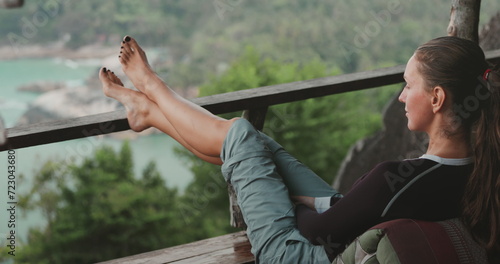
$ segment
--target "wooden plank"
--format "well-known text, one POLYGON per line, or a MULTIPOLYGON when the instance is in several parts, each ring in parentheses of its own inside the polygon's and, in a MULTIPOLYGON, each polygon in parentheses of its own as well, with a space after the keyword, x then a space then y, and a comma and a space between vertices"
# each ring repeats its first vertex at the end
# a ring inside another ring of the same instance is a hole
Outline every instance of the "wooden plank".
POLYGON ((228 184, 228 193, 230 205, 230 225, 237 228, 246 229, 247 227, 242 214, 241 209, 238 204, 237 201, 237 196, 233 186, 229 181, 228 184))
POLYGON ((0 7, 5 8, 15 8, 22 7, 24 4, 24 0, 0 0, 0 7))
POLYGON ((256 108, 302 100, 329 95, 372 88, 403 82, 404 65, 371 71, 340 75, 295 82, 262 87, 198 98, 191 100, 216 114, 223 113, 228 113, 242 110, 256 108))
POLYGON ((19 126, 7 129, 7 141, 5 145, 0 146, 0 151, 11 149, 16 149, 50 143, 99 135, 127 130, 130 128, 126 117, 126 112, 122 111, 117 111, 106 113, 70 119, 47 122, 24 126, 19 126))
POLYGON ((177 264, 204 264, 211 263, 215 264, 226 263, 254 263, 254 259, 253 257, 246 259, 241 257, 241 256, 234 253, 236 251, 233 249, 226 249, 213 252, 209 253, 205 255, 197 256, 191 258, 173 262, 170 263, 177 264))
MULTIPOLYGON (((198 98, 191 100, 215 114, 228 113, 247 109, 262 108, 273 105, 346 92, 372 88, 402 82, 402 77, 405 65, 371 71, 348 74, 262 87, 198 98)), ((129 129, 124 110, 107 113, 71 119, 47 122, 32 125, 22 126, 7 129, 7 144, 0 146, 0 151, 2 151, 57 142, 102 134, 117 132, 129 129)), ((500 60, 500 50, 485 52, 487 60, 500 60)))
POLYGON ((207 239, 187 244, 154 251, 117 259, 103 262, 100 264, 128 264, 151 263, 239 263, 253 263, 254 257, 250 251, 251 247, 245 231, 234 233, 207 239))

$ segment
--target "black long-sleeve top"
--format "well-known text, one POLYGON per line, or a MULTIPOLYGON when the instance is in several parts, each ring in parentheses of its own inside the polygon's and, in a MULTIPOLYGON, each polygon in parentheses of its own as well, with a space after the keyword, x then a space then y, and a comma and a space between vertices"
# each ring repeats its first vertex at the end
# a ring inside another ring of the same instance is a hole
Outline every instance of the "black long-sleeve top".
POLYGON ((321 214, 303 205, 297 206, 296 212, 298 227, 302 235, 308 239, 311 243, 324 246, 328 256, 332 258, 343 250, 348 243, 374 225, 390 220, 401 218, 408 218, 431 221, 438 221, 458 217, 461 213, 461 202, 467 178, 471 174, 473 167, 472 159, 445 159, 435 156, 425 155, 420 158, 394 162, 385 162, 381 163, 368 173, 359 178, 348 193, 342 199, 332 198, 331 208, 321 214))

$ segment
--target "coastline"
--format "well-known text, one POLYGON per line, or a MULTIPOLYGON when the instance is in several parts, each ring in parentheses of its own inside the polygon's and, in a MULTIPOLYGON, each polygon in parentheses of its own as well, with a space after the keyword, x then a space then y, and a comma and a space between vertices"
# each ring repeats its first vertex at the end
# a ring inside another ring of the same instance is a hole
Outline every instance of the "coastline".
POLYGON ((93 59, 104 58, 118 53, 118 49, 116 47, 106 46, 97 44, 95 45, 89 45, 83 46, 77 49, 71 49, 57 45, 48 45, 44 46, 40 45, 24 45, 16 47, 10 45, 4 46, 0 46, 0 60, 10 60, 26 58, 36 58, 59 57, 67 59, 93 59))
MULTIPOLYGON (((34 81, 15 88, 20 91, 37 94, 37 98, 28 103, 28 107, 24 112, 15 122, 13 126, 34 124, 36 123, 71 118, 119 110, 124 108, 116 101, 103 96, 96 74, 92 74, 83 78, 84 83, 76 86, 70 86, 61 81, 34 81)), ((119 48, 97 44, 83 46, 77 49, 71 49, 58 45, 22 45, 17 51, 9 45, 0 46, 0 60, 7 64, 16 60, 31 59, 59 59, 70 68, 77 67, 81 60, 96 60, 97 65, 105 65, 116 70, 116 74, 124 80, 128 87, 132 87, 125 76, 117 59, 119 48)), ((155 129, 149 129, 141 133, 126 131, 108 136, 118 139, 136 139, 141 136, 145 136, 160 133, 155 129)), ((85 67, 94 67, 84 62, 85 67)), ((96 70, 101 66, 95 66, 96 70)), ((156 57, 152 56, 154 61, 156 57)))

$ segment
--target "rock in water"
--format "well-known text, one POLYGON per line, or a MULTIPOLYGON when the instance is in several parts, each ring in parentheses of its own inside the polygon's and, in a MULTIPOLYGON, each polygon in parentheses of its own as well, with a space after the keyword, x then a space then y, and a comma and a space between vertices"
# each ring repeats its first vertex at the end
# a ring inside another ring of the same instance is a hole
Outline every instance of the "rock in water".
POLYGON ((62 82, 61 82, 40 81, 37 82, 31 83, 30 84, 22 85, 17 88, 18 91, 29 92, 39 93, 43 93, 55 90, 66 88, 66 84, 62 82))
POLYGON ((25 125, 48 121, 78 117, 113 111, 117 110, 122 108, 121 104, 115 100, 110 99, 103 95, 101 90, 97 89, 92 89, 88 87, 77 87, 54 90, 40 95, 30 106, 28 110, 19 120, 17 125, 25 125))

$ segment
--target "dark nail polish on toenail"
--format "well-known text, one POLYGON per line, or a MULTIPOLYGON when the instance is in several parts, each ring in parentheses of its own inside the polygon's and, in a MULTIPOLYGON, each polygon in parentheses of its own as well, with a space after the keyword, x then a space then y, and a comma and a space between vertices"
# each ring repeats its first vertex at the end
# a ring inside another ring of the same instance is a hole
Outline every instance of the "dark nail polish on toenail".
POLYGON ((128 42, 132 39, 128 36, 126 36, 125 39, 126 42, 128 42))
POLYGON ((121 46, 121 49, 123 49, 123 46, 121 46))
POLYGON ((106 67, 103 67, 103 71, 106 72, 106 67))

